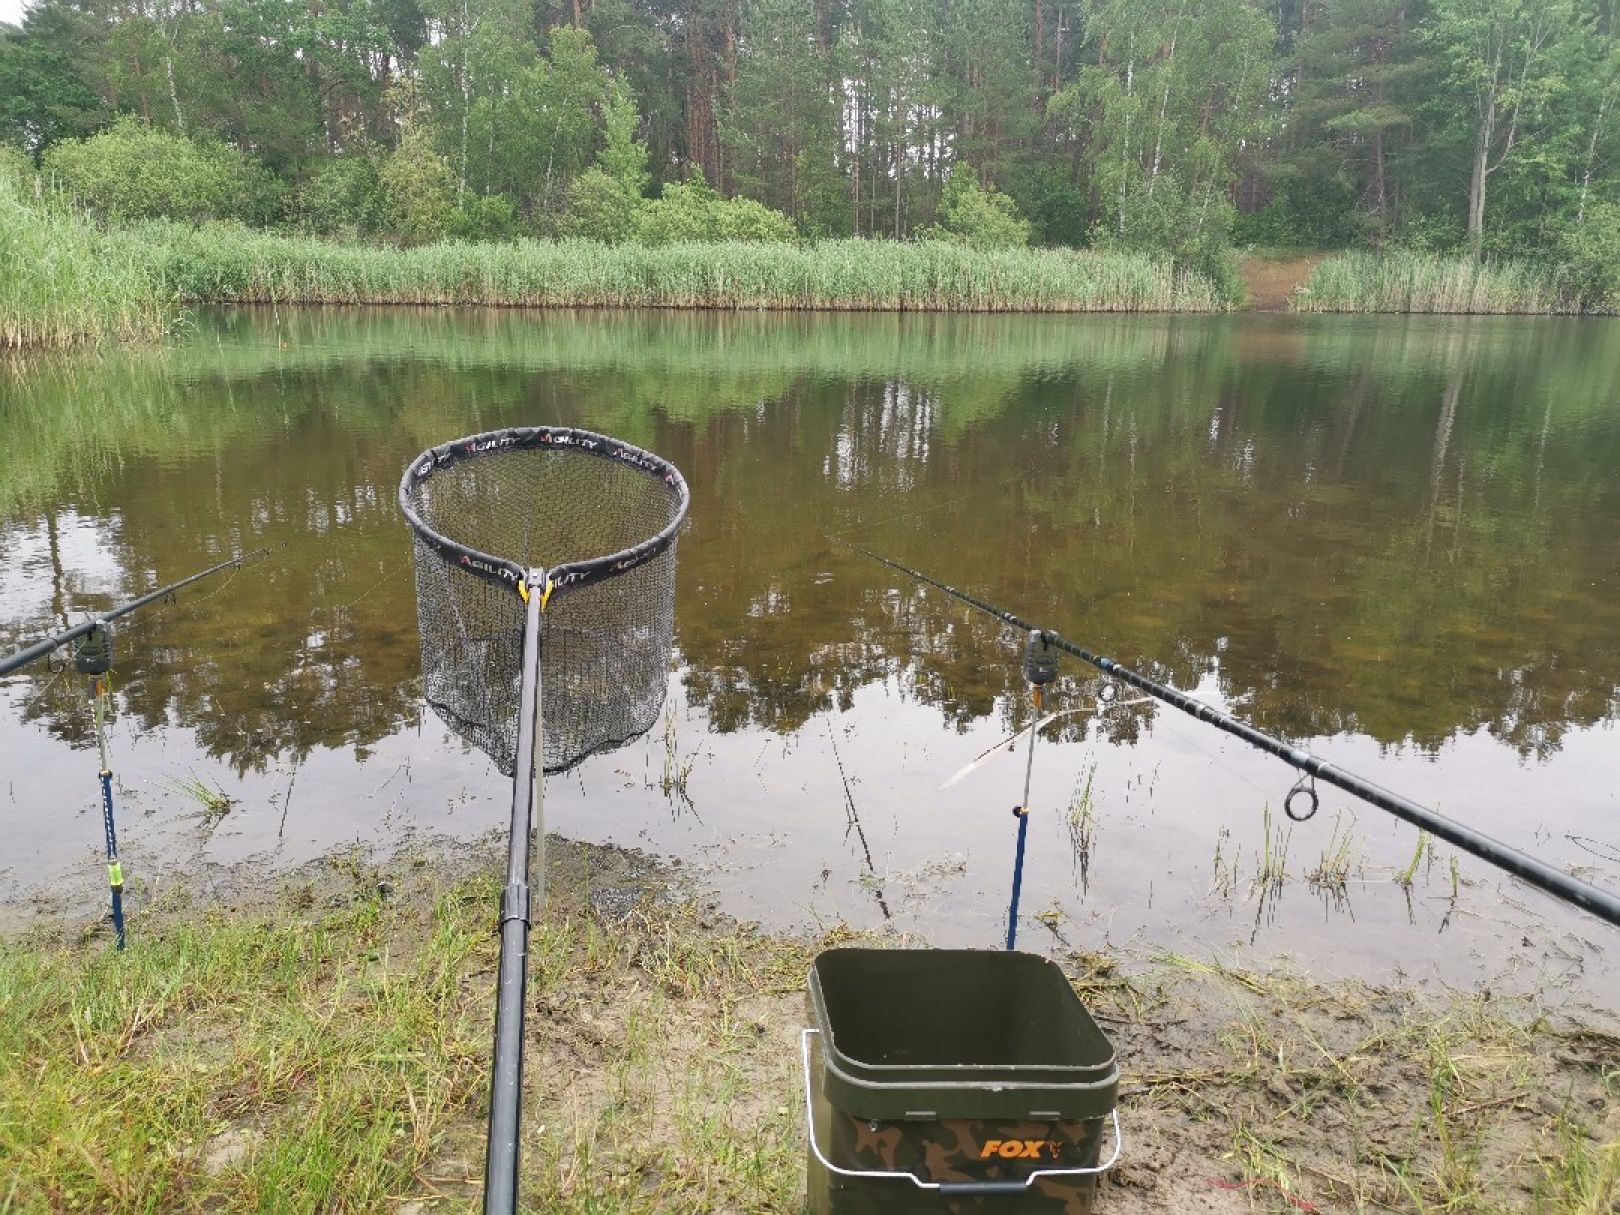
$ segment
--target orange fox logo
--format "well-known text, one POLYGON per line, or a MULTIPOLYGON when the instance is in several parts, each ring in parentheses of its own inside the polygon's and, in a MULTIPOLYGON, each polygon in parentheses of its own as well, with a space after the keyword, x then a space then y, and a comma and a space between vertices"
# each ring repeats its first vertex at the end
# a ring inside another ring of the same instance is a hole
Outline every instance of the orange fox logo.
POLYGON ((1030 1140, 1014 1139, 1005 1140, 993 1139, 985 1142, 981 1150, 980 1159, 996 1157, 1004 1159, 1026 1159, 1041 1160, 1049 1153, 1051 1159, 1056 1160, 1060 1158, 1061 1144, 1055 1141, 1034 1139, 1030 1140))

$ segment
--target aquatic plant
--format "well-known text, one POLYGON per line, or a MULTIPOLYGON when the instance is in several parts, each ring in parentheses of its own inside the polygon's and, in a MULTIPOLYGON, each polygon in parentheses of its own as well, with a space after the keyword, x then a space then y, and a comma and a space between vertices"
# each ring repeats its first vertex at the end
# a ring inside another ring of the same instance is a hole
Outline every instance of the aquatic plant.
POLYGON ((1576 313, 1582 310, 1577 295, 1555 274, 1533 263, 1445 257, 1424 253, 1395 251, 1382 253, 1346 252, 1323 260, 1292 301, 1295 312, 1383 312, 1406 313, 1532 314, 1576 313))
POLYGON ((1230 303, 1206 277, 1176 269, 1167 256, 1061 249, 972 249, 943 242, 828 241, 816 244, 692 243, 611 246, 582 240, 487 243, 442 242, 409 248, 334 243, 221 224, 196 227, 150 223, 125 237, 152 251, 160 272, 188 302, 213 302, 465 305, 1000 312, 1214 311, 1230 303))
POLYGON ((140 339, 160 336, 178 318, 179 310, 173 295, 136 243, 107 236, 81 215, 37 192, 33 176, 20 173, 9 161, 0 161, 0 349, 42 346, 58 347, 96 338, 140 339))

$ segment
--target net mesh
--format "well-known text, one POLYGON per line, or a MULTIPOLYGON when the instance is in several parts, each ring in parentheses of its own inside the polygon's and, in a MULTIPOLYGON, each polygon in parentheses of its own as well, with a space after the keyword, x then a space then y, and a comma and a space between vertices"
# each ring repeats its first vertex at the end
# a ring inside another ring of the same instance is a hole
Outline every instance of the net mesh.
MULTIPOLYGON (((517 747, 524 604, 514 585, 521 571, 543 568, 555 579, 541 619, 541 682, 545 772, 553 773, 639 737, 655 723, 665 697, 672 644, 675 559, 674 529, 684 517, 688 492, 678 473, 659 458, 598 435, 593 446, 517 446, 471 453, 491 436, 473 436, 427 453, 406 475, 400 498, 416 525, 415 564, 425 697, 440 719, 511 776, 517 747), (492 555, 511 568, 493 570, 478 558, 492 555)), ((582 432, 542 429, 500 434, 525 436, 586 435, 582 432)))

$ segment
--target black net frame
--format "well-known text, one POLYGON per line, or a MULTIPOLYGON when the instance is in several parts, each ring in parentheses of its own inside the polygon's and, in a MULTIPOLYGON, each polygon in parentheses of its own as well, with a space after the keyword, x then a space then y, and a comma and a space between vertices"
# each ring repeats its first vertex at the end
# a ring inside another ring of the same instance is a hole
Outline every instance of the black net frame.
POLYGON ((399 485, 399 504, 413 531, 424 691, 428 703, 451 730, 486 754, 510 777, 516 761, 525 605, 533 593, 542 597, 541 666, 544 772, 555 773, 639 737, 654 724, 664 702, 673 637, 675 545, 689 508, 690 492, 679 470, 661 457, 619 439, 567 426, 532 426, 482 432, 433 447, 411 462, 399 485))

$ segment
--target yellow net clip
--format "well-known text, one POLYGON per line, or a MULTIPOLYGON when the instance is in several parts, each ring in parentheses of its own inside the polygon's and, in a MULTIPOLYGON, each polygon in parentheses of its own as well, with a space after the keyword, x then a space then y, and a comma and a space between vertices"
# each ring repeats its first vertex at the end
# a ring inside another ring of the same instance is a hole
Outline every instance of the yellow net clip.
POLYGON ((543 592, 541 596, 540 605, 543 613, 547 608, 549 601, 554 589, 554 583, 548 575, 543 592))
POLYGON ((121 863, 117 862, 108 863, 108 870, 109 886, 120 889, 123 885, 123 877, 121 867, 121 863))

